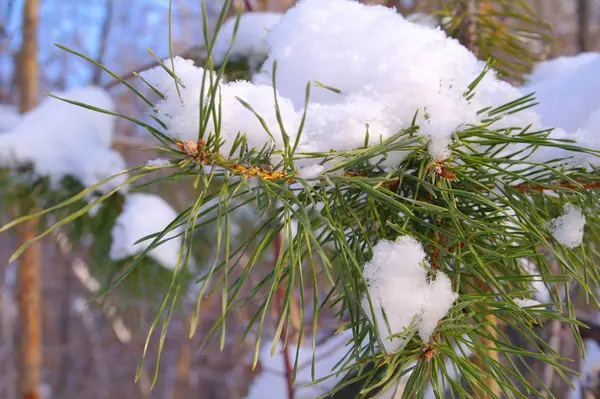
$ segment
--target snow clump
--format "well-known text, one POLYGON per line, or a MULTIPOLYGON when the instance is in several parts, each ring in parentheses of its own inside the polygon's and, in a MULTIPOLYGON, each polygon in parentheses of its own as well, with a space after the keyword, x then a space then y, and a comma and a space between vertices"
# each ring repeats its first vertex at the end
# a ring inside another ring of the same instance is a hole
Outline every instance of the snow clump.
MULTIPOLYGON (((49 97, 43 100, 39 106, 24 114, 16 125, 0 135, 0 167, 8 167, 12 168, 31 164, 36 175, 42 177, 49 177, 52 184, 56 186, 67 176, 75 178, 86 187, 92 186, 104 179, 123 171, 126 167, 123 159, 118 152, 111 149, 115 118, 109 115, 73 105, 58 99, 49 97)), ((54 95, 110 111, 114 111, 115 105, 109 94, 99 87, 82 87, 54 95)), ((97 189, 106 191, 116 187, 125 182, 126 176, 120 175, 97 189)))
MULTIPOLYGON (((111 233, 112 243, 109 255, 112 260, 117 261, 140 253, 147 249, 156 237, 147 239, 137 244, 134 243, 146 236, 162 232, 178 215, 175 211, 167 202, 157 195, 141 193, 132 193, 125 196, 125 204, 122 212, 118 217, 111 233)), ((181 236, 176 236, 182 231, 177 227, 159 240, 161 241, 168 240, 148 252, 148 256, 164 267, 172 270, 176 268, 182 240, 181 236)))
POLYGON ((568 248, 575 248, 582 244, 584 234, 584 230, 586 219, 581 210, 571 204, 566 204, 564 207, 564 213, 563 215, 552 220, 550 230, 553 236, 559 243, 568 248))
MULTIPOLYGON (((420 337, 424 342, 428 342, 438 323, 447 313, 459 296, 452 290, 450 278, 439 270, 432 280, 423 265, 426 265, 426 255, 421 244, 410 236, 400 236, 394 241, 380 241, 373 249, 373 258, 365 265, 363 275, 366 281, 370 297, 376 314, 377 325, 387 353, 392 353, 401 347, 404 341, 402 336, 389 339, 389 335, 402 334, 414 322, 420 337), (385 312, 391 331, 388 331, 386 322, 381 309, 385 312)), ((369 318, 374 322, 368 298, 364 296, 362 305, 369 318)))

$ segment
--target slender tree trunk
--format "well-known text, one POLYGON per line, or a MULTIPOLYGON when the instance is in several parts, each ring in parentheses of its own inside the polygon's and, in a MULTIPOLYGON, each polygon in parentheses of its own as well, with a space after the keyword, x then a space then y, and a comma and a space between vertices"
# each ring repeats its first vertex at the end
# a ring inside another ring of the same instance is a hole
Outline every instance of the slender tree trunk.
POLYGON ((20 95, 20 112, 23 113, 28 111, 36 106, 38 101, 38 79, 39 67, 37 59, 38 50, 37 35, 39 16, 39 0, 26 0, 23 9, 23 16, 22 47, 20 53, 20 85, 19 89, 20 95))
MULTIPOLYGON (((38 399, 40 395, 40 387, 42 356, 42 338, 40 310, 42 285, 41 280, 40 251, 39 244, 35 243, 22 254, 19 263, 17 283, 19 292, 18 301, 20 324, 19 349, 19 375, 18 382, 21 399, 38 399)), ((24 113, 35 107, 38 101, 38 81, 39 67, 37 59, 38 50, 37 33, 39 18, 39 0, 26 0, 23 9, 23 33, 22 48, 20 54, 20 77, 19 81, 20 103, 20 112, 24 113)), ((37 220, 34 219, 22 224, 18 230, 18 238, 17 247, 36 235, 37 220)))
MULTIPOLYGON (((41 282, 40 249, 38 244, 34 244, 24 251, 19 261, 17 284, 19 292, 18 303, 20 323, 19 346, 19 376, 18 381, 21 399, 37 399, 41 396, 39 389, 41 377, 42 353, 41 349, 42 345, 41 318, 40 312, 41 306, 41 282)), ((36 220, 31 220, 22 224, 18 230, 19 245, 36 235, 36 220)))
POLYGON ((590 49, 589 36, 589 0, 577 0, 577 17, 578 21, 577 42, 579 52, 585 52, 590 49))

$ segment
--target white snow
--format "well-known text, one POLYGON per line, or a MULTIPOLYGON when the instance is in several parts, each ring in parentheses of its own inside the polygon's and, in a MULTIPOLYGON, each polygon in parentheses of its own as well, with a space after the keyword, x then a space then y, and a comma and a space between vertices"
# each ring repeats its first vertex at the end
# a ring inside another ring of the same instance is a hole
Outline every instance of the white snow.
MULTIPOLYGON (((481 82, 476 96, 470 102, 463 96, 468 87, 484 68, 484 64, 454 39, 450 39, 440 30, 409 22, 387 7, 369 6, 348 0, 304 0, 291 9, 275 25, 275 15, 271 20, 274 24, 267 36, 267 43, 270 50, 263 72, 254 75, 253 83, 237 82, 221 85, 222 138, 231 142, 239 130, 248 134, 249 144, 259 147, 269 142, 268 136, 254 115, 237 102, 236 96, 243 98, 265 119, 276 140, 276 147, 281 148, 281 133, 275 117, 271 75, 274 61, 278 62, 277 83, 280 107, 286 131, 293 140, 303 111, 307 81, 317 81, 342 91, 339 93, 313 85, 306 121, 299 148, 300 152, 321 152, 362 147, 368 127, 371 146, 410 126, 417 110, 418 133, 427 140, 433 157, 444 159, 450 155, 448 150, 454 132, 471 124, 479 124, 481 117, 476 113, 484 107, 501 105, 522 96, 520 91, 507 83, 500 81, 491 72, 481 82)), ((196 139, 198 132, 199 93, 203 72, 190 61, 176 58, 175 72, 185 84, 179 99, 172 79, 160 68, 145 72, 144 76, 166 94, 167 99, 157 104, 157 114, 168 126, 169 135, 180 138, 196 139)), ((406 151, 389 154, 386 165, 395 165, 406 156, 406 151)), ((247 29, 259 29, 247 38, 263 35, 265 30, 250 22, 247 29)), ((508 116, 506 123, 512 125, 523 120, 523 116, 508 116)), ((303 164, 318 163, 320 159, 315 158, 303 164)), ((228 145, 221 152, 227 157, 228 145)), ((249 48, 244 38, 241 47, 249 48)), ((251 12, 243 18, 253 18, 251 12)), ((535 117, 535 113, 529 113, 528 118, 535 117)))
MULTIPOLYGON (((178 215, 175 211, 167 202, 157 195, 141 193, 130 193, 125 198, 125 204, 122 212, 118 217, 111 232, 112 244, 109 255, 112 260, 118 260, 135 255, 143 251, 153 242, 155 238, 151 238, 135 244, 139 239, 149 235, 162 232, 178 215)), ((175 237, 182 229, 177 228, 164 236, 161 241, 174 237, 148 252, 149 256, 164 267, 172 270, 176 268, 182 241, 181 236, 175 237)))
POLYGON ((282 14, 274 12, 246 12, 241 15, 238 28, 233 46, 231 46, 236 20, 235 16, 228 19, 223 25, 221 29, 218 33, 212 53, 215 65, 221 65, 230 46, 231 50, 229 61, 235 62, 245 58, 250 66, 251 71, 256 71, 268 55, 269 49, 266 39, 267 34, 272 27, 279 22, 282 14))
MULTIPOLYGON (((229 156, 232 145, 238 133, 246 134, 249 147, 261 149, 266 144, 270 146, 274 144, 281 149, 283 145, 282 133, 276 115, 273 87, 266 85, 255 85, 246 81, 237 81, 220 85, 216 101, 220 106, 221 117, 220 136, 226 141, 220 151, 222 155, 229 156), (258 115, 264 119, 267 127, 275 139, 274 143, 256 115, 241 103, 238 98, 248 103, 258 115)), ((177 93, 173 79, 161 68, 155 68, 143 73, 143 77, 149 81, 165 94, 166 99, 156 104, 157 115, 167 126, 169 135, 184 140, 197 140, 199 128, 200 93, 204 69, 194 66, 194 62, 178 57, 174 58, 175 72, 186 87, 180 86, 181 100, 177 93)), ((286 130, 293 134, 297 116, 291 101, 278 96, 279 106, 286 130)), ((208 132, 214 132, 214 125, 211 118, 207 128, 208 132)), ((170 66, 170 60, 165 63, 170 66)), ((209 90, 205 86, 205 93, 209 90)), ((209 81, 207 76, 207 87, 209 81)))
MULTIPOLYGON (((339 90, 341 94, 322 88, 313 88, 305 133, 301 145, 308 151, 321 151, 355 148, 363 145, 367 122, 372 142, 388 137, 402 129, 409 127, 416 111, 420 110, 417 122, 420 127, 419 133, 431 141, 430 150, 433 156, 442 159, 449 155, 447 148, 452 140, 452 133, 465 126, 479 122, 477 111, 486 106, 503 104, 521 96, 520 91, 506 83, 498 81, 491 72, 481 83, 482 91, 470 102, 463 96, 468 86, 483 70, 484 64, 455 40, 447 38, 441 30, 409 22, 388 7, 370 6, 346 0, 304 0, 288 11, 266 37, 272 49, 263 67, 264 71, 253 78, 253 82, 266 84, 271 81, 272 65, 277 60, 277 81, 280 94, 290 98, 298 110, 304 105, 306 82, 317 81, 339 90)), ((390 165, 402 159, 402 154, 394 154, 389 161, 390 165)))
POLYGON ((440 25, 439 21, 434 17, 432 15, 420 12, 418 12, 406 16, 406 19, 411 22, 426 26, 431 28, 435 28, 440 25))
MULTIPOLYGON (((31 163, 37 176, 48 176, 53 184, 57 184, 66 176, 74 177, 85 186, 91 186, 106 178, 126 169, 125 163, 120 154, 110 148, 114 125, 114 117, 93 111, 52 98, 46 98, 37 107, 23 115, 21 121, 11 129, 0 135, 0 167, 12 167, 31 163)), ((114 110, 114 103, 105 91, 96 87, 84 87, 57 94, 57 96, 84 103, 103 109, 114 110)), ((102 186, 98 190, 107 190, 116 187, 127 178, 123 175, 102 186)))
POLYGON ((5 104, 0 104, 0 132, 14 128, 20 121, 21 117, 16 106, 9 105, 5 104))
POLYGON ((553 236, 559 243, 568 248, 575 248, 582 244, 586 219, 581 210, 571 204, 566 204, 564 207, 564 213, 563 215, 552 220, 550 228, 551 233, 553 236))
POLYGON ((531 287, 535 290, 534 297, 538 302, 543 303, 548 303, 552 301, 552 299, 549 291, 543 280, 543 279, 535 263, 527 259, 521 258, 519 262, 523 268, 524 271, 527 275, 536 276, 531 283, 531 287))
MULTIPOLYGON (((222 114, 221 135, 227 141, 220 151, 224 155, 229 155, 233 142, 238 132, 246 133, 248 146, 260 150, 266 144, 274 145, 279 149, 283 148, 283 136, 276 115, 273 87, 266 85, 255 85, 246 81, 238 81, 222 85, 221 90, 221 110, 222 114), (240 103, 238 97, 252 106, 255 112, 263 118, 269 130, 275 139, 274 143, 257 117, 240 103)), ((297 115, 291 102, 287 99, 279 96, 278 103, 286 131, 293 137, 295 129, 297 115)))
MULTIPOLYGON (((557 128, 550 137, 557 138, 564 138, 576 140, 579 145, 589 149, 600 150, 600 98, 597 94, 600 90, 600 53, 584 53, 579 55, 570 57, 561 57, 538 64, 529 78, 529 83, 521 89, 527 93, 535 92, 536 98, 540 103, 532 109, 540 115, 540 122, 542 126, 557 128)), ((585 165, 586 163, 599 164, 597 157, 581 154, 567 154, 561 149, 546 148, 536 157, 541 160, 567 155, 572 155, 576 163, 585 165)))
POLYGON ((573 56, 563 56, 548 60, 539 62, 531 73, 527 78, 527 85, 529 86, 541 83, 548 83, 552 80, 559 80, 576 72, 583 67, 587 67, 591 62, 596 62, 599 56, 598 53, 589 52, 587 53, 583 53, 573 56))
POLYGON ((307 166, 301 168, 300 171, 299 176, 304 179, 314 179, 321 175, 325 168, 323 165, 317 165, 319 164, 315 165, 307 166))
POLYGON ((161 158, 157 159, 148 160, 146 164, 147 167, 163 167, 171 165, 171 163, 169 160, 165 159, 159 159, 161 158))
MULTIPOLYGON (((450 279, 442 272, 437 273, 434 280, 429 281, 426 269, 422 266, 426 265, 426 255, 420 243, 410 236, 400 236, 394 242, 385 240, 379 242, 373 249, 373 258, 365 265, 363 274, 366 281, 377 319, 377 324, 380 336, 388 353, 392 353, 400 347, 405 340, 401 337, 387 338, 393 334, 401 334, 410 327, 414 319, 419 334, 424 342, 428 342, 438 323, 447 313, 459 296, 452 291, 450 279), (388 330, 381 308, 385 311, 391 331, 388 330)), ((366 295, 362 302, 363 308, 373 323, 373 317, 366 295)))
MULTIPOLYGON (((259 356, 260 363, 263 370, 254 380, 245 399, 279 399, 287 397, 287 388, 284 364, 280 345, 272 358, 270 343, 264 345, 261 349, 259 356)), ((313 354, 312 346, 301 345, 299 353, 295 389, 296 399, 313 399, 331 391, 338 382, 343 378, 344 374, 335 375, 317 384, 307 387, 303 386, 312 381, 311 374, 311 365, 313 354)), ((334 367, 349 352, 349 347, 344 345, 352 338, 351 332, 345 332, 329 339, 324 343, 317 346, 315 356, 315 378, 320 379, 335 373, 334 367)), ((295 359, 296 346, 288 342, 289 351, 292 357, 292 363, 295 359)))
POLYGON ((531 299, 525 298, 514 298, 515 303, 520 307, 523 307, 538 306, 542 304, 539 301, 531 299))

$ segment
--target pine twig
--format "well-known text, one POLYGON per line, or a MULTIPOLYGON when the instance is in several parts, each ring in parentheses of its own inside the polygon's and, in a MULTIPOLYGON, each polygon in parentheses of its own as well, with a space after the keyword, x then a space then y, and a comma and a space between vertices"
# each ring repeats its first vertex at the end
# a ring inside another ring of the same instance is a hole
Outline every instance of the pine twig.
MULTIPOLYGON (((571 189, 593 189, 600 188, 600 182, 592 182, 588 183, 575 184, 571 183, 559 183, 555 186, 562 188, 571 189)), ((533 191, 539 191, 552 190, 542 185, 524 184, 512 186, 512 188, 522 192, 533 191)))
MULTIPOLYGON (((287 388, 288 399, 295 399, 295 391, 293 381, 293 368, 289 351, 285 338, 287 327, 287 323, 284 323, 280 339, 282 344, 282 349, 281 351, 284 363, 287 388)), ((286 316, 283 313, 283 306, 285 291, 284 287, 282 286, 277 289, 276 296, 276 305, 278 312, 279 319, 286 316)), ((274 259, 273 264, 273 268, 275 268, 280 255, 281 244, 282 242, 280 233, 277 233, 273 242, 273 253, 274 259)))

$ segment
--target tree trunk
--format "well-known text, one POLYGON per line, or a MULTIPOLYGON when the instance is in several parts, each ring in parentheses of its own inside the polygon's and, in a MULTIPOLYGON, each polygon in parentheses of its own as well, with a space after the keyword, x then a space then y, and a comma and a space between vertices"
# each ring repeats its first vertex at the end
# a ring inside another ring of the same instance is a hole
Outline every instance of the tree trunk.
POLYGON ((577 17, 578 21, 577 42, 579 52, 585 52, 590 49, 589 36, 589 0, 577 0, 577 17))
MULTIPOLYGON (((19 290, 18 303, 20 323, 19 344, 19 377, 18 382, 21 399, 36 399, 40 397, 39 389, 41 376, 42 354, 41 349, 42 345, 41 318, 40 312, 41 306, 41 282, 40 249, 38 244, 36 243, 23 252, 19 261, 17 285, 19 290)), ((37 220, 31 220, 22 224, 18 230, 19 245, 36 236, 36 226, 37 220)))
MULTIPOLYGON (((18 382, 21 399, 38 399, 40 395, 40 387, 42 356, 42 339, 40 310, 41 300, 41 280, 40 249, 39 244, 35 243, 20 256, 17 281, 18 287, 18 302, 20 322, 19 351, 19 375, 18 382)), ((39 16, 39 0, 26 0, 23 9, 23 32, 22 47, 20 53, 20 74, 19 81, 20 103, 20 112, 24 113, 35 107, 38 101, 38 79, 39 67, 37 57, 38 50, 37 35, 39 16)), ((18 238, 17 247, 36 236, 36 230, 37 220, 34 219, 22 224, 18 230, 18 238)))
POLYGON ((20 96, 20 112, 23 113, 28 111, 36 106, 38 101, 38 79, 39 67, 37 57, 38 50, 37 35, 39 16, 39 0, 26 0, 23 9, 23 20, 22 47, 20 53, 20 60, 19 64, 20 70, 19 88, 20 96))

